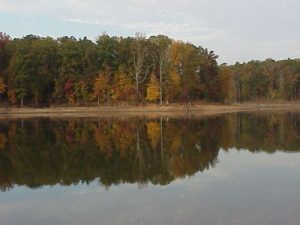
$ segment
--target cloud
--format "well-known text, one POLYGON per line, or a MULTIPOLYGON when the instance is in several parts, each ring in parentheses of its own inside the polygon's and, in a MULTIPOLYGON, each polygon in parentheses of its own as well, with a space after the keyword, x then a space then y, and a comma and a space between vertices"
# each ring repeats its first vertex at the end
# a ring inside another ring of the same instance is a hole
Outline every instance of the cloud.
POLYGON ((100 2, 92 0, 87 1, 73 0, 64 1, 65 7, 69 9, 61 19, 68 22, 75 23, 92 25, 97 26, 102 29, 115 30, 121 33, 128 33, 133 34, 136 32, 142 32, 148 35, 164 34, 177 39, 181 39, 187 41, 195 41, 200 44, 201 41, 221 38, 226 35, 226 31, 217 26, 208 26, 202 17, 190 12, 187 8, 193 5, 198 6, 197 1, 190 0, 176 1, 172 1, 168 0, 164 1, 153 0, 147 1, 128 0, 122 1, 118 0, 113 2, 104 0, 100 2))
MULTIPOLYGON (((38 20, 44 17, 54 18, 57 28, 64 26, 68 28, 63 30, 70 35, 77 34, 96 36, 105 31, 109 34, 127 36, 138 32, 142 32, 148 35, 164 34, 176 39, 192 42, 214 50, 221 56, 226 56, 220 61, 233 62, 240 57, 244 60, 251 59, 272 54, 278 58, 291 54, 290 49, 299 46, 300 34, 300 21, 296 19, 300 12, 300 4, 299 0, 223 0, 96 0, 42 0, 38 1, 30 0, 0 0, 0 11, 16 15, 23 15, 38 20), (279 41, 283 45, 275 49, 267 46, 277 45, 279 41)), ((0 22, 0 26, 6 25, 0 22)))
POLYGON ((197 6, 197 1, 193 0, 172 1, 168 0, 163 1, 157 0, 149 0, 145 1, 139 0, 114 0, 116 1, 106 0, 99 1, 93 0, 66 0, 60 1, 54 0, 50 1, 44 0, 38 1, 26 0, 22 1, 12 0, 2 0, 1 5, 6 5, 3 9, 10 12, 19 13, 30 15, 49 15, 60 19, 65 22, 93 25, 98 26, 103 29, 126 31, 128 33, 143 32, 149 35, 153 35, 162 33, 173 37, 186 40, 192 37, 202 37, 199 39, 208 39, 217 37, 225 32, 215 27, 211 28, 205 25, 205 21, 199 16, 191 15, 185 8, 194 4, 197 6))

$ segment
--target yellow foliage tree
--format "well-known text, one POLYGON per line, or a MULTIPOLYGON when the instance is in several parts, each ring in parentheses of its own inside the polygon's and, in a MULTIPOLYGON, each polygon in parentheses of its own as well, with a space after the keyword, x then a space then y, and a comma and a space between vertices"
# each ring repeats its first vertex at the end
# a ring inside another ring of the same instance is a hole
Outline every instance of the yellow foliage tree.
POLYGON ((167 84, 166 91, 166 99, 169 101, 176 100, 180 94, 181 92, 181 78, 179 74, 175 71, 173 71, 175 70, 171 71, 169 79, 167 84))
POLYGON ((97 99, 98 104, 100 104, 100 100, 107 101, 108 101, 110 89, 109 77, 104 73, 100 73, 96 79, 95 79, 93 87, 94 95, 97 99))
POLYGON ((149 101, 154 102, 158 100, 160 96, 160 92, 159 83, 155 75, 156 74, 152 74, 150 78, 150 81, 147 87, 147 94, 146 99, 149 101))
POLYGON ((181 61, 182 61, 181 56, 182 49, 184 48, 184 43, 180 41, 173 41, 171 44, 169 52, 169 60, 172 68, 173 67, 180 67, 181 61))

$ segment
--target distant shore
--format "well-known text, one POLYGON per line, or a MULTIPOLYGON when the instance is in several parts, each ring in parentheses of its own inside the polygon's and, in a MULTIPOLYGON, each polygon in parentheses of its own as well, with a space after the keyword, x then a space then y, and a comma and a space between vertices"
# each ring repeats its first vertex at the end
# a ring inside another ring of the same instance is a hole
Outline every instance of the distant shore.
POLYGON ((268 103, 250 103, 228 104, 229 105, 221 104, 207 104, 203 103, 199 104, 195 103, 187 106, 180 104, 173 104, 160 106, 158 105, 134 106, 113 106, 109 107, 101 106, 54 106, 47 108, 16 107, 5 108, 1 107, 0 110, 0 118, 40 117, 86 117, 120 116, 130 115, 131 116, 157 116, 161 115, 170 116, 184 116, 188 115, 195 116, 222 114, 226 113, 243 112, 268 111, 300 111, 300 102, 292 102, 294 103, 286 102, 270 102, 268 103))

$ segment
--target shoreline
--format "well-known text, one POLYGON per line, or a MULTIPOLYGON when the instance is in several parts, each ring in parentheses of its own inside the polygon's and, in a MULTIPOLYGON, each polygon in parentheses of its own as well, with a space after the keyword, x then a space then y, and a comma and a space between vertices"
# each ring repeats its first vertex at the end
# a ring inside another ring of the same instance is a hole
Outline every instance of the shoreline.
POLYGON ((114 106, 110 107, 100 106, 68 106, 70 107, 61 106, 45 108, 35 108, 25 107, 19 108, 15 107, 9 108, 0 108, 0 118, 13 118, 36 117, 92 117, 115 116, 188 116, 195 116, 216 115, 221 114, 242 112, 271 111, 281 112, 294 111, 300 111, 300 102, 291 103, 285 102, 287 103, 242 103, 226 105, 222 104, 198 104, 188 105, 188 111, 184 105, 174 104, 160 106, 158 105, 136 106, 114 106))

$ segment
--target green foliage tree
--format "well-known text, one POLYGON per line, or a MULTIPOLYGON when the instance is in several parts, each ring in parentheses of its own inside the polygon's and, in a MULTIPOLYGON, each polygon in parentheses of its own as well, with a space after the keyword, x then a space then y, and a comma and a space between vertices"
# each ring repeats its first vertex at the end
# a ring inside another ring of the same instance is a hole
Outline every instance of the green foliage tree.
POLYGON ((100 59, 100 65, 102 70, 106 70, 105 69, 113 71, 117 71, 118 69, 118 38, 116 37, 111 37, 108 35, 104 33, 97 39, 98 54, 100 59))

